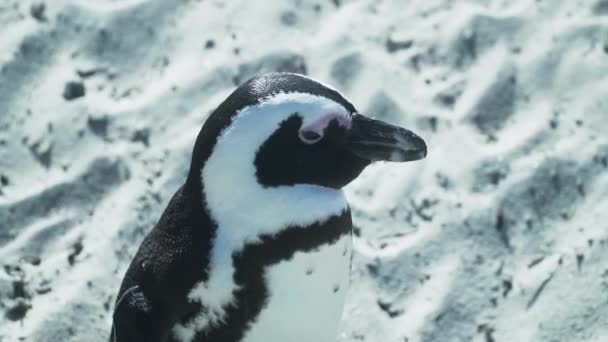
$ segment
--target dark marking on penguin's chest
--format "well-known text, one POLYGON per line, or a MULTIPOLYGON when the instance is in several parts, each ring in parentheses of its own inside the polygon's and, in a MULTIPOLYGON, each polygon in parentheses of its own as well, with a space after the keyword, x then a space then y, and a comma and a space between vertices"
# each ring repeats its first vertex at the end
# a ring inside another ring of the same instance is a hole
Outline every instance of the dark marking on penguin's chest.
MULTIPOLYGON (((264 279, 264 271, 268 267, 290 259, 298 252, 309 252, 317 249, 325 245, 331 245, 347 234, 351 233, 352 224, 350 210, 346 210, 342 215, 332 217, 322 224, 318 223, 307 227, 290 227, 275 235, 265 235, 260 238, 258 243, 246 245, 243 249, 233 255, 233 262, 235 269, 233 278, 238 288, 234 295, 234 304, 226 308, 224 322, 219 325, 205 331, 197 333, 193 341, 202 342, 210 341, 233 342, 239 342, 266 305, 269 297, 269 290, 264 279)), ((198 310, 205 310, 203 306, 199 305, 198 310)))

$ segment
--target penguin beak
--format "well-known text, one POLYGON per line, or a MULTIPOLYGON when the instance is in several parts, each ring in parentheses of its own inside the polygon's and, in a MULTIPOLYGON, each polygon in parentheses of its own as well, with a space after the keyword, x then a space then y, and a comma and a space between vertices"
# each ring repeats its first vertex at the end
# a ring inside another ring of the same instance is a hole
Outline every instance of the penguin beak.
POLYGON ((424 140, 412 132, 404 128, 396 126, 355 113, 352 116, 352 123, 346 137, 347 147, 354 155, 372 162, 377 161, 387 161, 402 162, 418 160, 424 158, 427 153, 427 148, 424 140))

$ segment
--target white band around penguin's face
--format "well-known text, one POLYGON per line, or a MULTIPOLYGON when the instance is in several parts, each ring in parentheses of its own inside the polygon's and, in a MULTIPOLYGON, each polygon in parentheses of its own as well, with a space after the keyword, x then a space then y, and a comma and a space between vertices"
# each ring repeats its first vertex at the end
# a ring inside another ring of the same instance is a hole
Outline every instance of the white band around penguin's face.
POLYGON ((202 176, 207 204, 214 219, 230 221, 245 220, 249 227, 243 228, 248 236, 255 236, 289 225, 306 225, 319 218, 328 217, 343 210, 347 205, 340 191, 309 184, 297 184, 292 186, 264 187, 257 182, 255 160, 258 149, 279 127, 281 123, 295 113, 302 117, 302 127, 306 127, 327 121, 327 116, 340 117, 347 125, 350 120, 350 115, 342 106, 326 98, 303 93, 280 93, 258 104, 246 107, 237 114, 230 125, 222 132, 213 151, 202 170, 202 176), (328 207, 326 202, 332 203, 336 198, 340 198, 340 202, 328 207))

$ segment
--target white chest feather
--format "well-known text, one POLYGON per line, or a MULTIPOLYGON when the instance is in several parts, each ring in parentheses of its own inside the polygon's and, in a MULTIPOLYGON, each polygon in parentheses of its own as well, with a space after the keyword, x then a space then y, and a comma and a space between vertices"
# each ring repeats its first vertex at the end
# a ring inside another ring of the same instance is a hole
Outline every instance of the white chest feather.
POLYGON ((351 249, 351 237, 349 233, 332 245, 325 245, 317 250, 306 253, 297 252, 292 259, 269 267, 264 274, 269 291, 269 297, 265 307, 244 337, 243 342, 272 342, 277 341, 308 342, 312 341, 323 342, 334 342, 338 325, 341 316, 345 293, 348 286, 351 249))

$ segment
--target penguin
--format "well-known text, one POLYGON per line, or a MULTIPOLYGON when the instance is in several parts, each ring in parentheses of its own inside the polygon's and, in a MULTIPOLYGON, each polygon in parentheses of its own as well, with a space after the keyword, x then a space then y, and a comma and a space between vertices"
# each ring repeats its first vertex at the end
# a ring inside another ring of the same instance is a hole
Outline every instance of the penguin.
POLYGON ((349 205, 341 189, 353 180, 370 164, 377 161, 407 162, 425 158, 427 150, 424 140, 409 130, 364 116, 335 89, 305 76, 292 73, 270 73, 254 77, 238 87, 208 117, 197 136, 187 178, 171 199, 156 225, 144 239, 126 272, 117 295, 110 342, 329 342, 335 340, 349 278, 352 249, 352 221, 349 205))

